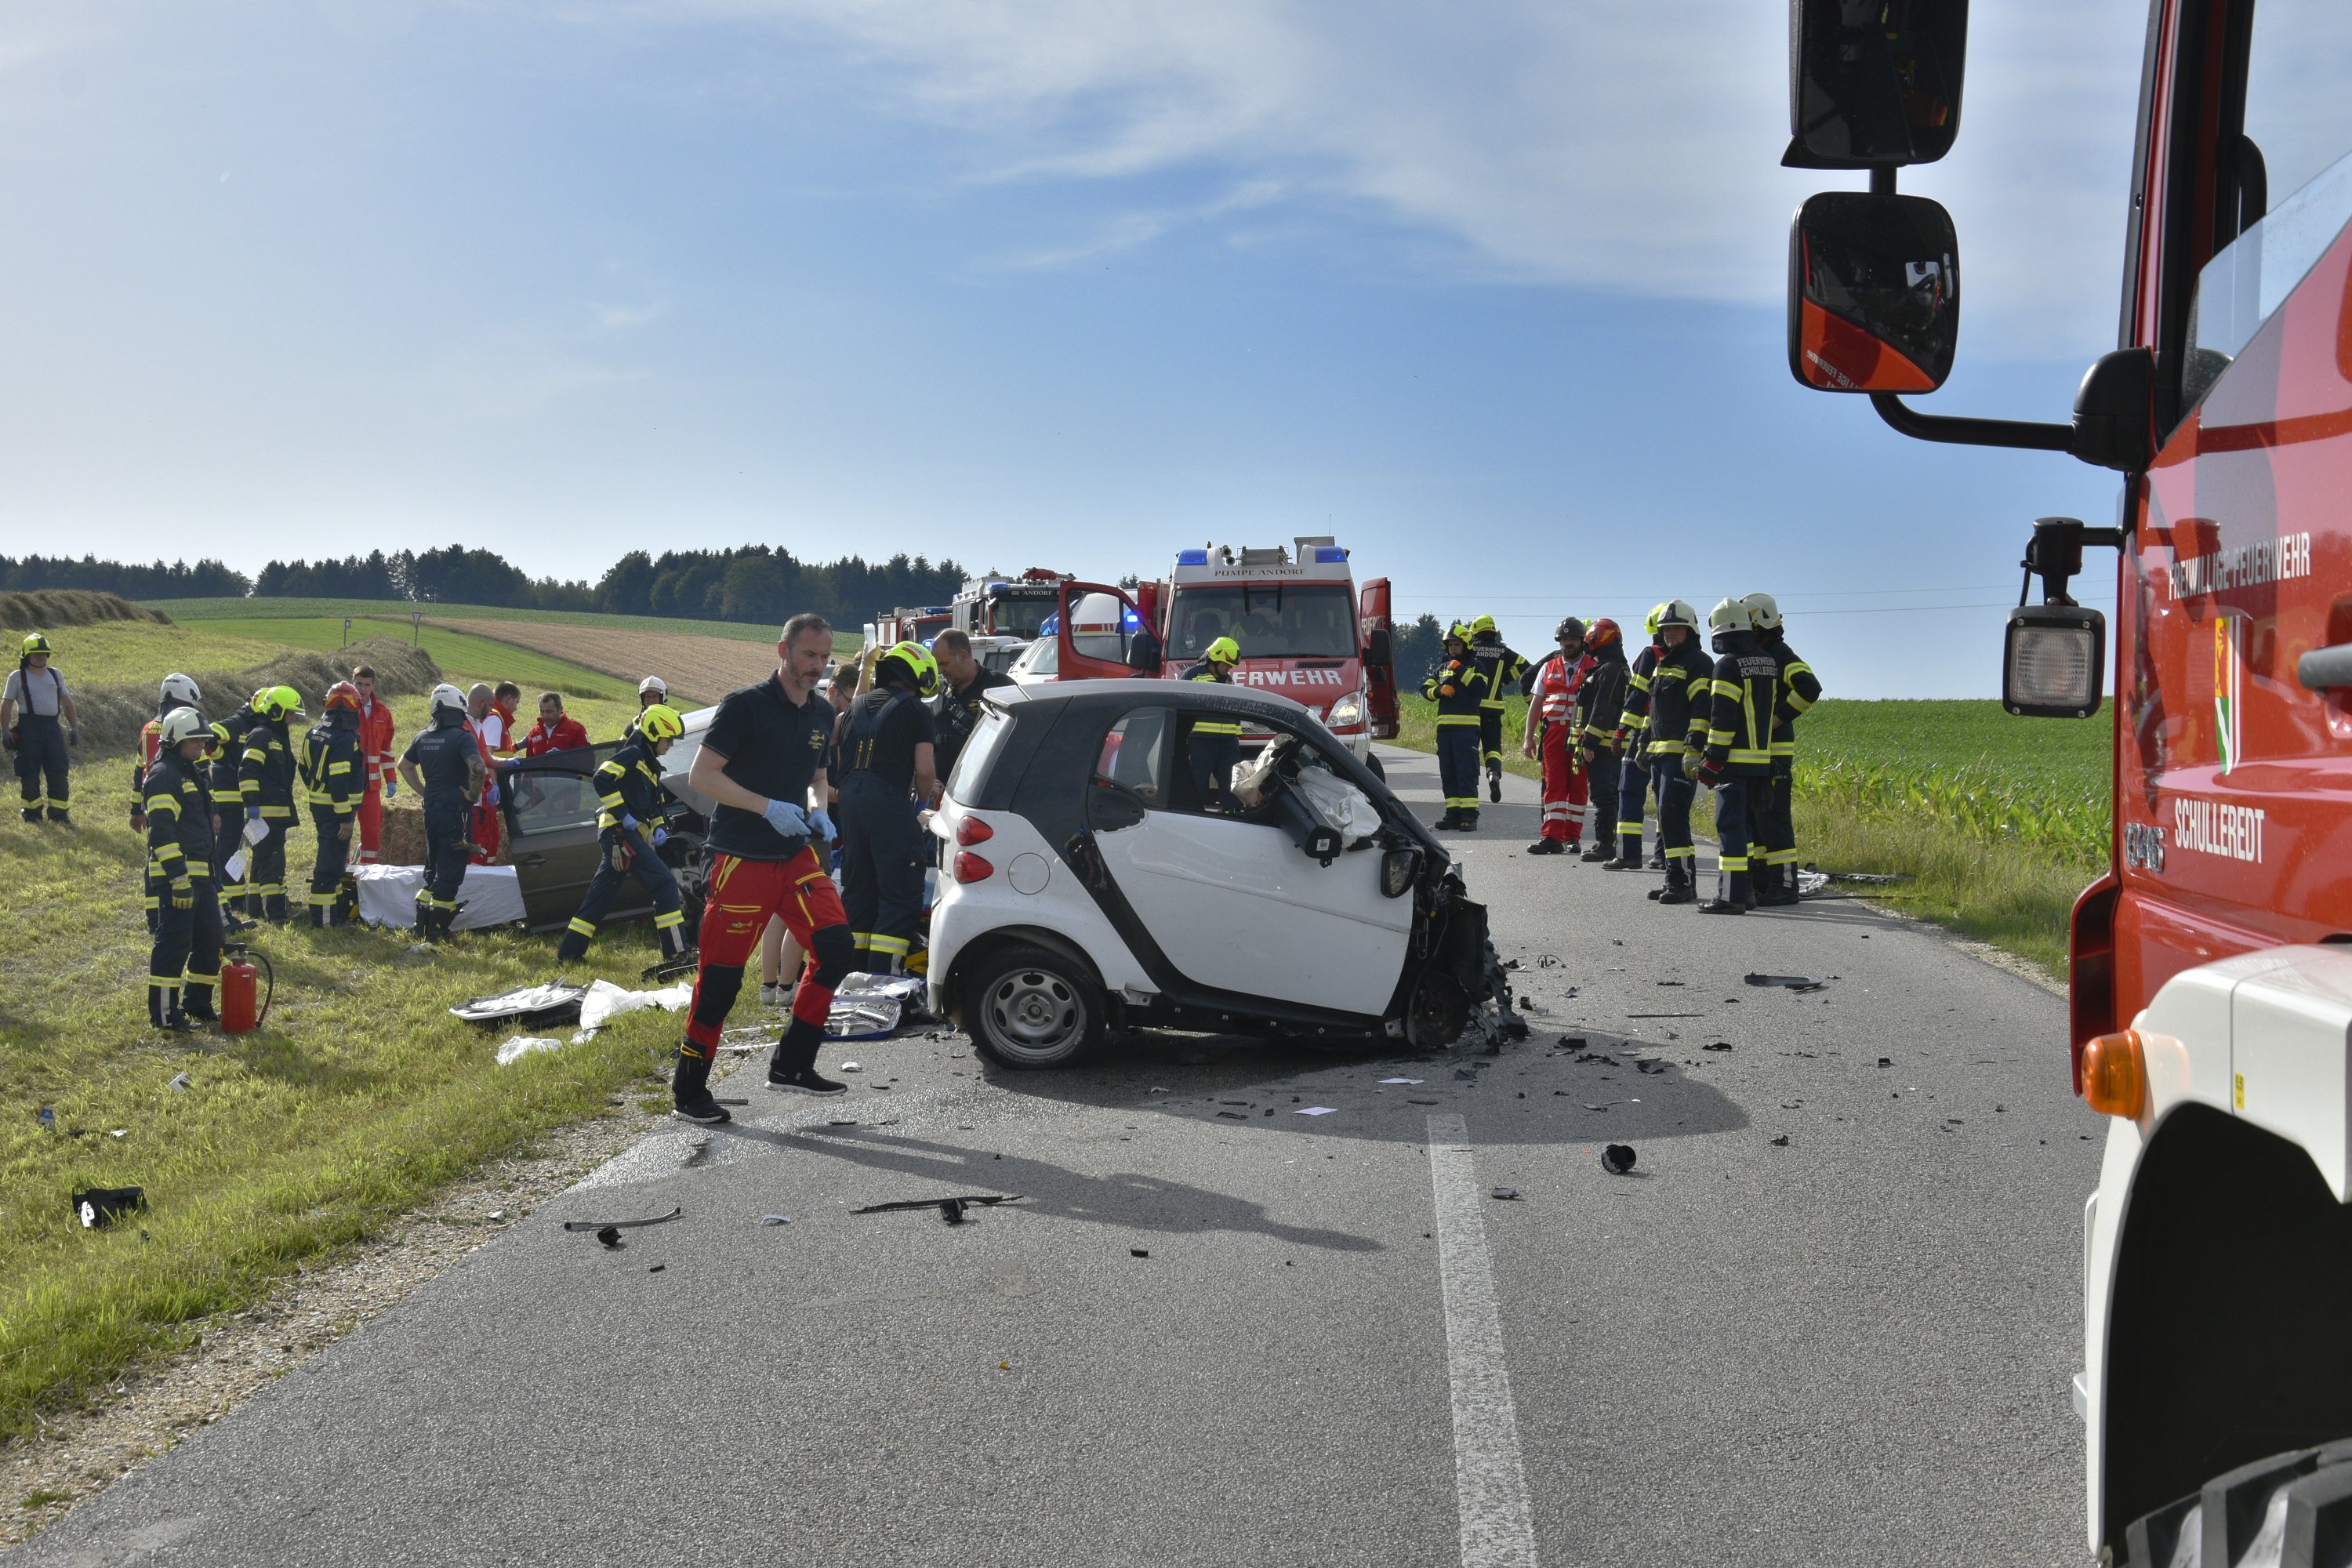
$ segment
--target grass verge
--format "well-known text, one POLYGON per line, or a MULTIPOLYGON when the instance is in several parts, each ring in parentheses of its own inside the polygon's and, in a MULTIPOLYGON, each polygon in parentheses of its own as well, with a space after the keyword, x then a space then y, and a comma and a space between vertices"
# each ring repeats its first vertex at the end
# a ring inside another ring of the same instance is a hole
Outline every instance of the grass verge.
MULTIPOLYGON (((773 646, 780 628, 761 624, 584 612, 553 611, 447 604, 413 605, 405 602, 293 597, 163 599, 146 602, 182 623, 227 620, 334 618, 339 626, 342 616, 397 619, 405 629, 413 611, 431 617, 522 621, 705 635, 773 646)), ((853 651, 862 640, 855 626, 835 629, 837 651, 853 651)))
MULTIPOLYGON (((0 1000, 0 1102, 13 1108, 0 1125, 0 1440, 28 1432, 41 1412, 88 1399, 138 1358, 182 1345, 202 1318, 255 1301, 280 1274, 380 1231, 436 1187, 557 1126, 598 1113, 628 1091, 656 1092, 678 1021, 656 1011, 623 1016, 595 1039, 498 1068, 492 1055, 503 1033, 481 1031, 447 1015, 451 1004, 548 977, 553 965, 547 938, 469 934, 429 960, 409 960, 407 932, 367 930, 268 931, 257 944, 277 965, 277 999, 265 1028, 242 1037, 161 1037, 146 1026, 143 981, 149 943, 138 908, 142 845, 127 826, 128 784, 121 768, 85 769, 77 782, 78 831, 0 826, 0 948, 18 956, 0 1000), (106 1231, 82 1232, 68 1211, 71 1191, 88 1185, 145 1187, 149 1211, 106 1231), (54 1131, 36 1119, 41 1106, 54 1109, 54 1131)), ((606 933, 573 978, 600 975, 633 988, 656 951, 645 926, 606 933)), ((291 844, 289 883, 305 883, 315 840, 306 826, 291 844)))
MULTIPOLYGON (((541 689, 556 689, 570 699, 614 701, 625 696, 634 710, 634 688, 587 668, 492 638, 427 626, 415 632, 405 620, 353 618, 352 638, 391 637, 420 647, 446 671, 465 671, 470 679, 511 679, 525 689, 526 709, 541 689)), ((250 619, 218 619, 197 623, 201 628, 332 653, 343 647, 342 620, 338 617, 265 617, 250 619)))

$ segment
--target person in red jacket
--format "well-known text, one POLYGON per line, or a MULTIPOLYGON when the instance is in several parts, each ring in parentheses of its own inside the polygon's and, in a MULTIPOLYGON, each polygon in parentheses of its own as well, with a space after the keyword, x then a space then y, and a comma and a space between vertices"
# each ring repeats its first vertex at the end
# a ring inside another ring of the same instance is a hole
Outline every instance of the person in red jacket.
POLYGON ((373 864, 379 858, 385 801, 395 795, 397 788, 394 752, 397 729, 390 708, 376 697, 377 675, 371 666, 362 664, 352 670, 352 681, 360 696, 358 732, 361 745, 363 795, 356 814, 358 839, 356 863, 373 864))
POLYGON ((521 738, 521 754, 535 757, 552 752, 588 748, 593 743, 584 726, 566 714, 561 694, 550 691, 542 693, 538 702, 539 721, 521 738))
POLYGON ((1573 616, 1564 619, 1556 629, 1557 652, 1546 658, 1535 672, 1522 746, 1523 755, 1532 759, 1541 752, 1542 817, 1539 837, 1528 847, 1528 854, 1567 855, 1578 851, 1587 815, 1588 780, 1577 750, 1576 694, 1595 662, 1586 654, 1584 623, 1573 616))
POLYGON ((496 724, 485 723, 484 731, 495 757, 505 758, 521 754, 521 733, 517 721, 517 710, 521 695, 520 687, 509 680, 499 682, 494 689, 492 708, 496 724))
POLYGON ((498 855, 501 840, 499 773, 493 760, 493 735, 503 742, 503 721, 494 707, 492 688, 487 683, 477 682, 468 690, 467 723, 476 742, 487 781, 471 814, 469 837, 474 847, 470 857, 472 864, 489 864, 498 855))

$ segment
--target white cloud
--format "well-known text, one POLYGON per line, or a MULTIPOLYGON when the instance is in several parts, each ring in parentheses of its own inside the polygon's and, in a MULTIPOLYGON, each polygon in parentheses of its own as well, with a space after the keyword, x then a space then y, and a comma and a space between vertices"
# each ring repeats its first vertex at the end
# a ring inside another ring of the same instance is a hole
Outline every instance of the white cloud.
MULTIPOLYGON (((1780 296, 1789 212, 1808 190, 1857 184, 1857 177, 1784 171, 1786 10, 1765 0, 1489 1, 1451 7, 1376 0, 695 0, 682 14, 774 22, 835 41, 892 88, 903 110, 936 120, 964 138, 986 179, 1078 179, 1106 185, 1166 171, 1200 170, 1308 199, 1342 198, 1460 241, 1472 266, 1486 275, 1673 298, 1766 302, 1780 296)), ((2116 0, 2057 8, 2020 0, 1990 0, 1973 8, 1969 100, 1959 149, 1945 166, 1906 174, 1906 187, 1942 195, 1962 226, 1972 342, 1979 353, 2073 355, 2102 347, 2112 333, 2121 216, 2145 5, 2116 0)), ((1039 265, 1103 257, 1222 215, 1136 202, 1085 238, 1041 251, 1039 265)))

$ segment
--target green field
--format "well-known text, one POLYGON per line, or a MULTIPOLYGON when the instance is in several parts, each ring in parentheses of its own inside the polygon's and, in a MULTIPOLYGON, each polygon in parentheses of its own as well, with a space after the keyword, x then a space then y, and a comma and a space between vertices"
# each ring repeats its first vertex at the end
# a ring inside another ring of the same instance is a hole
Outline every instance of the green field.
MULTIPOLYGON (((467 680, 512 679, 533 699, 541 689, 562 690, 568 698, 621 700, 625 698, 630 710, 636 705, 627 683, 551 657, 494 639, 427 626, 415 632, 406 621, 353 617, 351 637, 390 636, 418 645, 455 679, 461 674, 467 680)), ((219 618, 195 623, 201 629, 331 652, 343 646, 342 618, 261 617, 249 619, 219 618)))
MULTIPOLYGON (((779 628, 761 625, 699 619, 520 609, 448 604, 413 605, 396 601, 248 597, 144 600, 181 623, 235 620, 334 618, 338 626, 344 616, 397 619, 405 629, 412 611, 421 611, 426 618, 497 620, 630 628, 720 637, 740 641, 773 644, 779 628)), ((836 646, 845 651, 858 643, 857 627, 837 628, 836 646)))
POLYGON ((69 628, 50 633, 55 664, 70 687, 79 689, 109 685, 152 685, 172 670, 236 669, 265 663, 295 639, 249 634, 240 627, 163 626, 150 622, 114 622, 69 628))

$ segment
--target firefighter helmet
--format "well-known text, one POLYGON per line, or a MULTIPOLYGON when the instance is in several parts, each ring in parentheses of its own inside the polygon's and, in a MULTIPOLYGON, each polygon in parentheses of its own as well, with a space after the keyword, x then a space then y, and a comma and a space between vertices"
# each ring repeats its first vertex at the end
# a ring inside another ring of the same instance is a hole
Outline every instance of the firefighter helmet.
POLYGON ((649 675, 640 681, 637 690, 641 699, 649 693, 667 699, 667 686, 665 681, 657 676, 649 675))
POLYGON ((1204 657, 1208 661, 1232 665, 1239 662, 1241 656, 1236 640, 1229 636, 1217 637, 1206 650, 1204 657))
POLYGON ((209 733, 212 739, 212 749, 217 751, 227 748, 234 743, 234 736, 228 724, 225 721, 215 721, 209 726, 209 733))
POLYGON ((1497 631, 1496 623, 1492 616, 1482 614, 1474 619, 1468 629, 1474 637, 1479 635, 1493 634, 1497 631))
POLYGON ((53 650, 45 636, 37 632, 28 635, 23 638, 20 647, 21 656, 28 658, 37 655, 49 655, 53 650))
POLYGON ((183 706, 174 709, 162 721, 160 728, 160 745, 163 750, 169 751, 188 741, 207 738, 208 726, 194 707, 183 706))
POLYGON ((1453 623, 1448 628, 1445 634, 1445 640, 1468 643, 1470 634, 1465 626, 1459 623, 1453 623))
POLYGON ((355 713, 359 711, 360 700, 356 687, 349 681, 339 681, 331 686, 324 696, 323 709, 330 713, 338 708, 346 709, 355 713))
POLYGON ((201 691, 198 682, 184 673, 174 672, 163 679, 159 694, 168 711, 174 707, 194 707, 201 703, 201 691))
POLYGON ((919 642, 900 641, 884 652, 877 664, 899 663, 918 695, 926 698, 935 695, 939 688, 939 675, 937 664, 930 652, 919 642))
POLYGON ((1669 606, 1669 603, 1662 602, 1652 607, 1645 616, 1643 623, 1645 631, 1654 640, 1657 636, 1664 617, 1669 606))
POLYGON ((1759 631, 1774 630, 1781 626, 1782 618, 1774 597, 1769 594, 1759 592, 1746 595, 1744 602, 1749 612, 1754 628, 1759 631))
POLYGON ((281 685, 266 689, 255 697, 255 711, 267 721, 278 721, 304 713, 299 694, 290 686, 281 685))
POLYGON ((1555 629, 1555 641, 1572 638, 1580 641, 1586 638, 1587 627, 1581 620, 1571 616, 1564 618, 1555 629))
POLYGON ((1656 623, 1659 629, 1678 626, 1696 631, 1700 624, 1698 611, 1685 600, 1675 599, 1661 606, 1656 623))
POLYGON ((1612 618, 1601 617, 1595 619, 1586 630, 1585 639, 1588 648, 1596 649, 1620 643, 1622 639, 1622 630, 1612 618))
POLYGON ((445 682, 435 687, 430 695, 429 705, 436 713, 445 708, 464 715, 467 707, 467 700, 464 693, 454 685, 445 682))
POLYGON ((1748 607, 1743 600, 1726 596, 1709 613, 1708 625, 1711 635, 1720 635, 1752 630, 1752 622, 1748 607))
POLYGON ((661 742, 678 738, 683 732, 683 720, 676 710, 665 704, 656 703, 644 710, 637 721, 638 731, 647 742, 657 744, 661 742))

